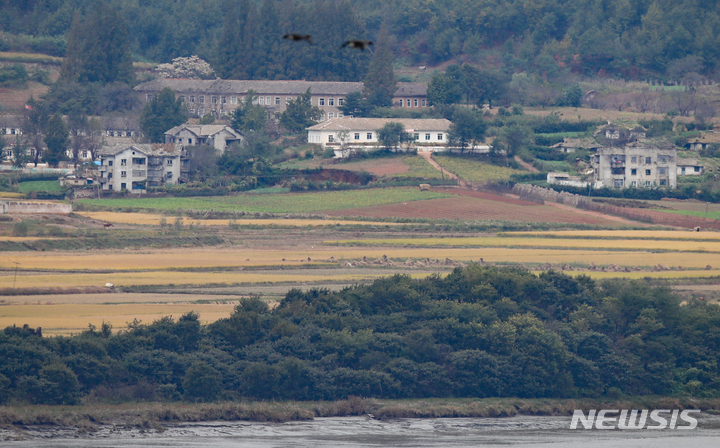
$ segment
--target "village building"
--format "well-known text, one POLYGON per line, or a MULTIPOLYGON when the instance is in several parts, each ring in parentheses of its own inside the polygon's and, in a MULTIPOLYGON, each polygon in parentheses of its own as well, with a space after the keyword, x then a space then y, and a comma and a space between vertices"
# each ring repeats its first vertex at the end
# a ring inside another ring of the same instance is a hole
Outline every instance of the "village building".
POLYGON ((598 144, 594 139, 588 138, 564 138, 563 141, 551 146, 561 152, 566 153, 573 153, 579 150, 586 150, 595 151, 603 145, 598 144))
POLYGON ((676 188, 676 173, 677 153, 675 149, 654 147, 641 144, 634 144, 621 147, 606 147, 598 149, 597 153, 591 157, 594 180, 603 186, 613 188, 624 188, 628 187, 649 188, 655 187, 676 188))
POLYGON ((119 116, 108 116, 103 118, 102 123, 102 134, 103 136, 109 144, 122 143, 127 143, 138 139, 141 135, 139 119, 135 117, 119 116))
MULTIPOLYGON (((152 99, 165 87, 170 87, 186 106, 190 115, 201 117, 208 114, 221 118, 230 114, 244 101, 250 91, 254 91, 256 103, 265 106, 272 115, 284 112, 288 103, 310 90, 312 105, 321 109, 321 121, 344 116, 339 107, 344 105, 345 98, 351 93, 361 92, 364 87, 362 82, 306 81, 297 80, 277 81, 255 80, 199 80, 162 78, 135 86, 139 99, 143 105, 152 99)), ((403 107, 422 107, 427 104, 426 87, 416 83, 398 83, 397 96, 394 100, 398 105, 403 99, 403 107)))
POLYGON ((215 147, 217 151, 224 152, 227 146, 235 142, 242 142, 243 136, 229 126, 220 124, 206 125, 191 124, 187 123, 175 127, 165 132, 165 143, 177 143, 186 146, 209 145, 215 147))
POLYGON ((182 149, 179 144, 120 144, 104 147, 99 151, 100 157, 100 183, 105 191, 122 191, 126 190, 132 193, 145 193, 148 187, 166 184, 176 184, 181 176, 181 155, 182 149))
POLYGON ((720 146, 720 132, 716 131, 708 131, 706 132, 702 132, 699 137, 688 139, 687 143, 684 145, 686 149, 698 151, 707 149, 711 145, 716 145, 720 146))
POLYGON ((378 149, 380 144, 377 131, 388 123, 393 122, 401 123, 410 138, 408 146, 416 148, 435 149, 446 149, 448 144, 447 134, 451 121, 444 119, 409 119, 387 118, 364 118, 342 117, 328 120, 317 124, 308 128, 308 143, 320 145, 323 149, 332 148, 335 152, 336 157, 347 157, 351 152, 359 150, 368 151, 378 149))
POLYGON ((688 175, 693 176, 699 176, 703 174, 705 170, 703 165, 699 163, 697 159, 687 158, 678 158, 676 163, 678 176, 684 176, 688 175))
POLYGON ((22 135, 22 116, 16 115, 0 115, 0 135, 22 135))

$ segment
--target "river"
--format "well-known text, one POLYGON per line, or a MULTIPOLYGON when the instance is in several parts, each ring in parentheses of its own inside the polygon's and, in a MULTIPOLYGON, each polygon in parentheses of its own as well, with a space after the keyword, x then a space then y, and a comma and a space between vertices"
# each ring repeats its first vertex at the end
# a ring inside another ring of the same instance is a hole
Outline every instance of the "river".
POLYGON ((569 430, 570 417, 544 417, 518 416, 509 418, 403 419, 381 421, 365 417, 317 418, 311 421, 281 423, 221 422, 185 423, 170 426, 163 432, 120 429, 107 426, 89 434, 78 434, 75 430, 27 427, 20 431, 0 429, 0 447, 119 448, 141 447, 145 448, 178 447, 256 448, 353 447, 435 447, 439 448, 500 447, 526 448, 551 447, 571 447, 594 448, 598 447, 669 448, 681 447, 716 448, 720 446, 720 417, 703 413, 698 418, 698 428, 691 430, 569 430), (25 440, 9 440, 18 436, 25 440))

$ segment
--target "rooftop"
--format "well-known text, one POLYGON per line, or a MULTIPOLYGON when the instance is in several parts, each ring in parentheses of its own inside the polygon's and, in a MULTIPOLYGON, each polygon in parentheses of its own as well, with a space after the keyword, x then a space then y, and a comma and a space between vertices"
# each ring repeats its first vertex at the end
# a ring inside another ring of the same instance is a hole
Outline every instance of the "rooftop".
POLYGON ((448 119, 415 119, 393 118, 365 118, 343 117, 340 118, 332 118, 328 120, 307 128, 309 130, 324 130, 329 131, 358 130, 362 131, 369 130, 376 130, 381 128, 386 124, 392 122, 400 122, 408 132, 417 131, 447 131, 451 123, 448 119))
POLYGON ((149 156, 180 156, 182 148, 181 145, 175 144, 156 143, 152 144, 120 144, 105 146, 99 150, 99 154, 101 155, 113 156, 128 149, 132 149, 149 156))

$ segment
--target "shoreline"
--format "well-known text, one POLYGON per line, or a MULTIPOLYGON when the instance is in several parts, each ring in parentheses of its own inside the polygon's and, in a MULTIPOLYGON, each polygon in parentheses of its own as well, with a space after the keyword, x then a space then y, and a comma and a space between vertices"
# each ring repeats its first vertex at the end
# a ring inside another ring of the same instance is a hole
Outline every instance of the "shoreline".
POLYGON ((77 435, 88 435, 106 427, 122 430, 140 430, 146 432, 164 432, 167 426, 189 422, 236 421, 275 423, 311 420, 322 417, 342 417, 361 416, 381 420, 408 418, 503 418, 517 416, 571 416, 576 408, 586 412, 591 409, 699 409, 716 415, 720 413, 720 398, 706 398, 655 396, 586 399, 442 398, 389 400, 365 399, 357 397, 331 402, 220 402, 216 403, 150 402, 114 404, 92 403, 76 406, 0 406, 0 430, 14 431, 16 437, 5 436, 5 440, 23 440, 26 427, 40 428, 51 433, 48 437, 57 437, 70 431, 77 435))

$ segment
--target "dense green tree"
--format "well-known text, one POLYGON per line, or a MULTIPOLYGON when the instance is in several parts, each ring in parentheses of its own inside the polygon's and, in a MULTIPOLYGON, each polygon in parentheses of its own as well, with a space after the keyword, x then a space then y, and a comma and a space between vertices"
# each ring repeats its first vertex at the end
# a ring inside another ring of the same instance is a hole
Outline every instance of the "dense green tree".
POLYGON ((135 80, 130 51, 127 24, 116 9, 103 2, 98 5, 82 22, 78 13, 75 17, 69 33, 67 54, 61 72, 63 80, 85 83, 95 83, 106 84, 116 82, 131 83, 135 80))
POLYGON ((397 81, 394 74, 393 67, 394 57, 390 42, 390 37, 387 27, 384 23, 380 29, 377 39, 376 48, 367 73, 364 80, 364 95, 370 104, 376 107, 387 107, 391 106, 393 97, 397 88, 397 81))
POLYGON ((285 128, 292 132, 296 133, 303 132, 306 128, 316 124, 320 117, 322 112, 317 106, 312 106, 310 88, 305 93, 299 96, 287 104, 286 109, 280 116, 280 124, 285 128))
POLYGON ((510 157, 518 153, 522 149, 526 147, 530 144, 532 135, 532 130, 526 126, 519 124, 510 124, 502 128, 502 133, 501 138, 510 157))
POLYGON ((29 147, 32 153, 32 161, 36 167, 42 157, 43 150, 45 146, 44 137, 50 114, 47 106, 42 102, 36 100, 31 96, 26 105, 29 109, 26 108, 22 123, 23 140, 27 147, 29 147))
POLYGON ((67 159, 66 153, 70 144, 69 132, 61 114, 55 113, 49 120, 46 128, 44 140, 47 146, 47 151, 43 154, 43 159, 52 166, 56 167, 59 162, 67 159))
POLYGON ((381 128, 376 131, 379 143, 387 150, 397 151, 398 147, 403 143, 410 141, 410 136, 405 131, 405 129, 401 122, 388 122, 381 128))
POLYGON ((140 119, 140 126, 145 136, 145 138, 152 142, 164 142, 164 133, 172 128, 185 122, 187 118, 187 110, 180 98, 175 99, 175 94, 172 89, 165 87, 159 94, 146 104, 142 112, 140 119))
POLYGON ((204 362, 196 362, 189 367, 185 374, 183 382, 183 388, 186 396, 192 400, 211 401, 215 400, 222 389, 222 376, 217 370, 210 365, 204 362))
POLYGON ((254 91, 250 90, 247 94, 244 101, 231 113, 232 127, 246 133, 251 131, 260 132, 264 130, 267 119, 267 110, 264 106, 257 104, 257 98, 254 91))
POLYGON ((454 104, 460 101, 462 93, 460 86, 456 80, 444 73, 435 73, 428 86, 427 95, 430 105, 440 106, 454 104))
POLYGON ((452 122, 448 131, 448 139, 451 144, 455 146, 459 146, 462 153, 468 145, 474 146, 482 142, 486 129, 486 125, 480 113, 475 109, 471 109, 464 107, 456 107, 452 117, 452 122))
POLYGON ((338 108, 343 112, 344 116, 353 117, 368 117, 373 108, 373 106, 369 104, 367 98, 364 98, 362 92, 352 92, 345 97, 344 104, 338 108))
POLYGON ((3 162, 10 157, 9 150, 9 146, 4 136, 0 134, 0 163, 3 162))

